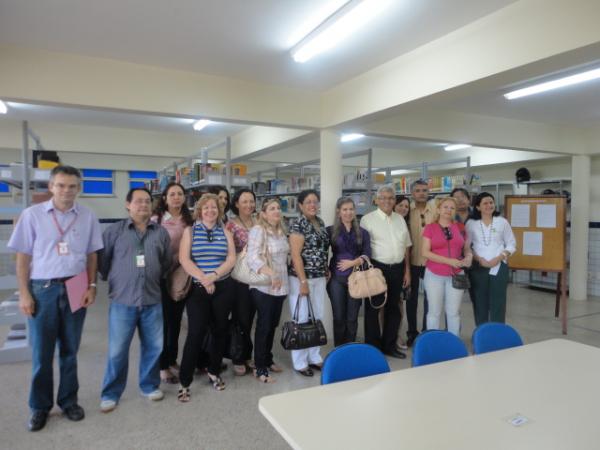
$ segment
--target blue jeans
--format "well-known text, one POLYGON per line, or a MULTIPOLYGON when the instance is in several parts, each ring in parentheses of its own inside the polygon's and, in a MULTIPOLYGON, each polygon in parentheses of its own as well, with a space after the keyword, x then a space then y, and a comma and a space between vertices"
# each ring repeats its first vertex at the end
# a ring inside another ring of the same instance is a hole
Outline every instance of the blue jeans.
POLYGON ((86 311, 84 307, 75 313, 71 312, 64 283, 56 282, 51 283, 45 280, 31 280, 30 285, 30 291, 35 303, 35 315, 28 319, 30 344, 32 348, 32 377, 29 401, 29 405, 32 411, 50 411, 53 406, 53 362, 56 345, 58 342, 60 378, 57 400, 57 404, 64 409, 77 403, 77 393, 79 387, 77 373, 77 357, 86 311))
POLYGON ((334 340, 334 345, 337 346, 356 341, 357 330, 358 326, 358 317, 362 301, 350 297, 348 287, 347 278, 340 277, 333 275, 330 279, 327 285, 327 291, 332 305, 334 340))
POLYGON ((112 302, 110 306, 109 313, 109 340, 108 359, 102 388, 101 399, 118 401, 126 387, 129 358, 129 350, 132 338, 137 327, 141 344, 140 351, 139 374, 139 386, 142 394, 148 394, 159 388, 160 381, 159 368, 159 361, 163 345, 163 324, 162 305, 158 304, 140 307, 124 305, 112 302))

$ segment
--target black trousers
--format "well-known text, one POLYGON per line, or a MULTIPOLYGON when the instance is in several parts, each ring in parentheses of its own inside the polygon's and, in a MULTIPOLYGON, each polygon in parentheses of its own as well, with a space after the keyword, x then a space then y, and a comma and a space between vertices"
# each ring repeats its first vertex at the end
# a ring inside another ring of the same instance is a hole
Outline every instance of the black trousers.
MULTIPOLYGON (((406 303, 406 312, 408 327, 407 335, 409 338, 418 335, 419 332, 417 328, 417 314, 419 290, 421 279, 424 277, 425 267, 421 266, 411 265, 410 269, 411 273, 411 291, 406 303)), ((424 293, 424 309, 422 323, 422 331, 426 331, 426 318, 428 310, 428 303, 426 293, 424 293)))
MULTIPOLYGON (((396 343, 401 319, 400 298, 404 276, 404 262, 391 265, 372 260, 374 266, 381 269, 387 284, 387 301, 384 307, 384 319, 383 332, 380 334, 379 313, 379 309, 373 308, 369 299, 365 300, 365 342, 382 350, 384 353, 396 350, 396 343)), ((372 299, 373 306, 379 306, 383 301, 383 295, 372 299)))
POLYGON ((177 363, 178 351, 178 344, 180 332, 182 317, 186 302, 185 299, 176 302, 169 296, 166 281, 162 279, 161 284, 162 297, 163 319, 163 349, 159 360, 160 370, 165 370, 177 363))
POLYGON ((213 294, 208 294, 204 287, 194 282, 192 291, 186 302, 186 309, 188 317, 188 333, 184 347, 180 371, 180 379, 182 386, 187 387, 191 384, 199 356, 206 336, 210 329, 212 340, 210 348, 210 362, 208 368, 209 373, 215 375, 219 374, 227 339, 229 319, 232 307, 233 295, 233 287, 232 280, 228 278, 215 283, 216 288, 213 294))
POLYGON ((268 369, 273 363, 273 357, 272 350, 275 332, 280 320, 283 305, 284 301, 287 296, 273 296, 262 292, 256 289, 251 289, 250 294, 252 302, 256 309, 257 315, 257 320, 255 332, 254 353, 255 366, 257 370, 264 369, 268 369))
POLYGON ((240 360, 233 360, 233 364, 238 365, 244 365, 246 361, 251 359, 253 347, 251 336, 251 331, 256 309, 254 303, 250 297, 250 290, 248 285, 237 281, 233 279, 234 289, 234 301, 232 313, 232 318, 233 322, 238 328, 242 335, 245 342, 245 353, 240 360))

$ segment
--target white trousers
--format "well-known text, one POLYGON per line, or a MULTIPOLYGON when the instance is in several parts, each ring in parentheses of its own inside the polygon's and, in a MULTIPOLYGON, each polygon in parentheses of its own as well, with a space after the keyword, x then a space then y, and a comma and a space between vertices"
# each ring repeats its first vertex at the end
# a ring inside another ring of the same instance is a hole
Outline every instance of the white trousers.
POLYGON ((424 285, 427 295, 429 308, 426 320, 428 330, 440 329, 440 324, 442 311, 445 309, 448 331, 459 337, 460 331, 460 308, 463 295, 463 290, 455 289, 452 285, 452 276, 439 276, 426 269, 424 279, 424 285))
MULTIPOLYGON (((323 319, 323 311, 326 293, 326 277, 307 279, 312 307, 316 319, 323 319)), ((320 346, 304 349, 291 351, 293 366, 295 370, 302 370, 307 368, 309 364, 321 364, 323 360, 320 354, 320 346)), ((300 288, 300 282, 297 277, 289 276, 289 299, 290 313, 293 316, 299 298, 300 288)), ((308 303, 305 297, 301 297, 298 320, 301 323, 308 321, 308 303)))

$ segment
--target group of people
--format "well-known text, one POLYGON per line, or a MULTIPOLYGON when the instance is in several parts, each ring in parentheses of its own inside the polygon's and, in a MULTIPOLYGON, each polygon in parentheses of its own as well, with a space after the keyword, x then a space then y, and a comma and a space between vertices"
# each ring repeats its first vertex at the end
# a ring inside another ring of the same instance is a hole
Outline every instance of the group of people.
MULTIPOLYGON (((269 384, 282 369, 273 359, 273 341, 286 297, 292 314, 297 310, 299 323, 307 321, 311 308, 316 319, 322 319, 327 295, 332 303, 334 346, 356 341, 359 312, 363 301, 349 296, 348 279, 353 270, 370 263, 382 271, 387 284, 387 295, 365 299, 364 339, 391 357, 406 358, 404 351, 418 335, 416 312, 420 279, 425 280, 425 316, 421 330, 440 328, 441 311, 445 311, 448 330, 459 335, 462 291, 452 287, 452 275, 468 268, 476 322, 504 321, 508 270, 505 261, 515 250, 515 240, 508 222, 497 215, 493 197, 486 193, 478 194, 471 212, 469 192, 459 188, 435 205, 428 200, 427 182, 418 179, 411 187, 413 201, 396 197, 393 189, 386 186, 377 190, 377 209, 358 220, 354 201, 347 196, 337 200, 334 223, 327 227, 318 215, 320 198, 317 190, 304 190, 298 197, 299 216, 287 229, 283 220, 279 199, 266 197, 257 213, 255 193, 248 189, 237 190, 231 199, 225 187, 200 196, 191 211, 186 204, 187 192, 181 184, 173 182, 164 189, 154 209, 151 194, 146 188, 132 188, 126 196, 127 219, 109 225, 103 233, 94 212, 75 202, 82 183, 78 169, 61 165, 52 170, 48 188, 54 196, 48 201, 24 210, 7 246, 16 252, 21 310, 28 318, 33 354, 29 430, 43 429, 53 402, 52 359, 58 342, 60 375, 57 403, 69 420, 83 420, 84 412, 77 402, 77 354, 87 307, 95 301, 97 272, 109 283, 108 354, 99 407, 104 413, 115 409, 126 387, 130 345, 137 328, 140 340, 139 387, 142 394, 155 402, 164 398, 160 383, 179 383, 178 400, 187 403, 191 398, 190 388, 195 374, 204 371, 214 389, 223 391, 222 363, 234 334, 238 351, 230 355, 235 375, 253 374, 259 380, 269 384), (65 282, 85 272, 89 283, 78 310, 72 311, 65 282), (171 297, 171 280, 179 267, 191 277, 192 284, 183 299, 171 297), (251 271, 269 281, 254 284, 233 279, 231 273, 237 261, 243 259, 251 271), (178 344, 184 308, 187 313, 188 330, 180 362, 178 344), (408 331, 406 343, 398 333, 402 319, 402 296, 406 299, 408 331), (254 340, 250 334, 256 317, 254 340)), ((319 347, 290 351, 295 372, 310 377, 324 364, 319 347)))

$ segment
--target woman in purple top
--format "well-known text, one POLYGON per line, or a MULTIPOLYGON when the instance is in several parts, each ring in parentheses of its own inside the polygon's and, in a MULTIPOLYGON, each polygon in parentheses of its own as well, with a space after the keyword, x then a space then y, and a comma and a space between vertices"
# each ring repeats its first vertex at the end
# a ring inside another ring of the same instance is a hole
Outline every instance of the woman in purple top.
POLYGON ((327 289, 332 306, 334 325, 334 346, 338 346, 356 340, 358 316, 362 300, 350 297, 348 290, 348 277, 356 266, 360 266, 363 262, 362 255, 371 257, 370 238, 368 232, 360 227, 356 217, 354 201, 349 197, 341 197, 336 204, 336 215, 333 226, 327 227, 333 253, 329 266, 331 276, 327 285, 327 289))

